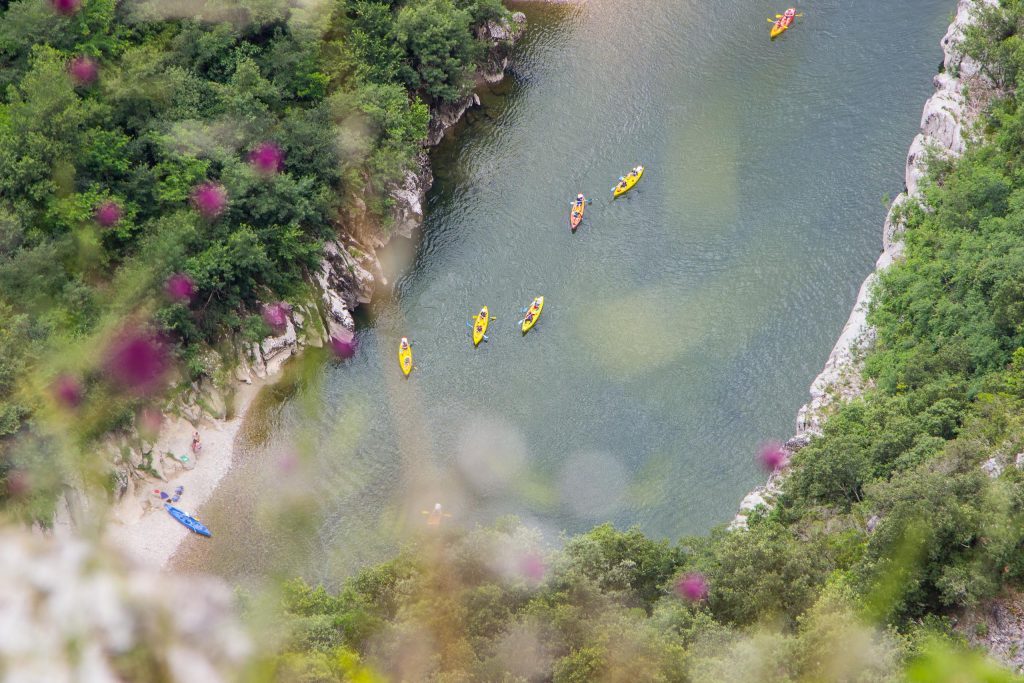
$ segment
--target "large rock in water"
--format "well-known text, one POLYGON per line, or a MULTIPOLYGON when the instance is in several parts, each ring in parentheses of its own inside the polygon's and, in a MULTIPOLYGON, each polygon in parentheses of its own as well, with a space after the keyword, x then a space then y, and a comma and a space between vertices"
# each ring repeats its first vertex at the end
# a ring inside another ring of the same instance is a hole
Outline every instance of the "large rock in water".
POLYGON ((425 215, 423 203, 427 192, 433 183, 433 177, 428 156, 424 153, 419 156, 416 169, 407 171, 401 184, 395 184, 389 187, 389 194, 394 201, 394 206, 392 210, 393 233, 407 237, 411 237, 413 231, 421 225, 425 215))
POLYGON ((317 274, 317 279, 321 287, 326 314, 325 323, 329 337, 344 336, 354 330, 355 325, 351 312, 361 303, 368 303, 372 294, 375 281, 373 275, 360 264, 345 247, 336 241, 325 244, 324 256, 317 274))

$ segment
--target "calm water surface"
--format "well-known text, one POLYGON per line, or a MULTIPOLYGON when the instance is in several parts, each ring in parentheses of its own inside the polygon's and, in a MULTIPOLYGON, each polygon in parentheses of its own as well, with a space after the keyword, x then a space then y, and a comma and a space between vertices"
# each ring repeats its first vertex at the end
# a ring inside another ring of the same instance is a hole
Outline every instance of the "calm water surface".
POLYGON ((212 502, 198 512, 216 534, 211 542, 190 538, 174 560, 180 568, 203 568, 234 577, 298 572, 329 581, 390 554, 425 528, 422 512, 440 500, 451 514, 443 523, 466 528, 513 513, 551 539, 609 521, 673 539, 726 522, 745 493, 764 480, 752 457, 761 441, 787 438, 812 378, 820 369, 879 250, 885 196, 902 191, 903 161, 942 54, 937 45, 954 8, 953 0, 821 0, 804 6, 802 23, 772 44, 765 19, 785 6, 746 0, 638 0, 622 15, 623 2, 590 0, 584 6, 523 5, 531 24, 506 82, 480 92, 484 103, 433 155, 436 178, 422 234, 389 247, 386 257, 396 287, 360 319, 360 353, 348 363, 321 365, 312 381, 249 427, 269 438, 246 449, 212 502), (489 342, 474 350, 464 321, 485 302, 495 316, 489 342), (547 302, 541 321, 525 338, 514 329, 521 308, 539 293, 547 302), (636 162, 648 169, 637 189, 613 203, 608 188, 636 162), (395 350, 400 336, 412 337, 417 368, 409 380, 400 379, 395 350), (577 235, 568 231, 568 203, 578 190, 594 198, 577 235))

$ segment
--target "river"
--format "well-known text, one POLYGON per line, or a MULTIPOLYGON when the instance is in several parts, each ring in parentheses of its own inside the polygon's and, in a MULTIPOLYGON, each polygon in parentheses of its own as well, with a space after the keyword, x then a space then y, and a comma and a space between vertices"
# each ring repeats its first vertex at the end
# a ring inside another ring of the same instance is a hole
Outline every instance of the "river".
POLYGON ((422 231, 412 240, 397 240, 384 255, 396 287, 359 315, 359 352, 351 361, 319 363, 291 397, 254 416, 248 432, 261 435, 238 454, 235 466, 200 516, 216 533, 211 541, 189 537, 171 564, 182 569, 204 569, 235 578, 295 574, 329 582, 381 559, 426 530, 424 511, 442 501, 445 527, 470 528, 512 513, 552 541, 606 521, 674 540, 730 520, 744 494, 766 478, 753 458, 760 442, 785 439, 879 251, 886 196, 902 191, 903 162, 941 57, 938 43, 954 9, 952 0, 814 1, 796 27, 771 44, 765 19, 785 6, 742 0, 642 0, 632 3, 590 0, 582 5, 522 4, 530 23, 505 82, 481 90, 482 103, 432 154, 436 178, 422 231), (465 323, 483 303, 495 314, 488 341, 473 349, 465 323), (538 327, 524 337, 515 329, 520 309, 539 293, 547 299, 538 327), (637 189, 612 203, 609 187, 637 162, 647 169, 637 189), (568 204, 578 190, 594 199, 577 234, 568 231, 568 204), (416 369, 407 381, 400 376, 395 350, 401 335, 413 339, 416 369))

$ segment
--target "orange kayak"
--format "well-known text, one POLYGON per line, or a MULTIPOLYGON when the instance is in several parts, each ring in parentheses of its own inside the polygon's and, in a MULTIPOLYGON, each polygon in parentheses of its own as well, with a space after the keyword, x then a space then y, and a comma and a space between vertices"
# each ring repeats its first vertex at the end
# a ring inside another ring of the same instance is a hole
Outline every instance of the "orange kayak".
POLYGON ((570 215, 570 221, 571 231, 575 232, 581 221, 585 212, 586 200, 582 194, 579 194, 576 202, 573 203, 570 215))

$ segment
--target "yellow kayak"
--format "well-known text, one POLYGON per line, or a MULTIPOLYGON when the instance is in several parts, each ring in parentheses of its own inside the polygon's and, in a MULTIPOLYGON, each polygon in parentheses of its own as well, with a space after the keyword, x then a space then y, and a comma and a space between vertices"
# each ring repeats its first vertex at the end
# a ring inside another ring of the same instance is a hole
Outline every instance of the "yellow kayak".
POLYGON ((616 185, 613 191, 613 196, 618 197, 624 194, 633 188, 643 175, 644 169, 643 165, 638 165, 616 185))
POLYGON ((413 363, 411 345, 404 336, 401 340, 398 353, 398 358, 401 369, 405 376, 409 376, 413 368, 413 363))
POLYGON ((478 316, 474 316, 473 333, 473 341, 474 345, 478 345, 484 338, 490 321, 489 310, 487 306, 483 306, 478 316))
POLYGON ((544 304, 544 296, 536 297, 527 311, 522 322, 522 332, 525 334, 535 325, 541 314, 544 304))

